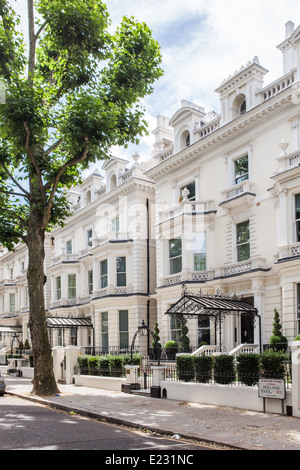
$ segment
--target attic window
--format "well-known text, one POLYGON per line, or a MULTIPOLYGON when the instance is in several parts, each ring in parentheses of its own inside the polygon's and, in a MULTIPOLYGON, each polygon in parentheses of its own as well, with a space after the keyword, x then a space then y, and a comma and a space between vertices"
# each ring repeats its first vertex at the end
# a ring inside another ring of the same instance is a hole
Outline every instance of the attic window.
POLYGON ((186 138, 185 142, 187 147, 190 146, 190 134, 188 133, 186 137, 186 138))

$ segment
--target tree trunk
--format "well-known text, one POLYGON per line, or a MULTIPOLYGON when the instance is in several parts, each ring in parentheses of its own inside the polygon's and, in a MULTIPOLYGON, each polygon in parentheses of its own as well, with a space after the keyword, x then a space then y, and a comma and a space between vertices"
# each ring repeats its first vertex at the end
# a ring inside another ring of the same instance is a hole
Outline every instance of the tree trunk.
POLYGON ((29 312, 29 324, 33 354, 34 370, 33 389, 31 393, 43 396, 52 395, 59 392, 55 381, 52 363, 51 350, 48 337, 46 322, 44 295, 45 274, 44 271, 44 260, 45 256, 44 245, 45 237, 44 230, 40 230, 38 223, 32 223, 28 234, 27 241, 29 261, 27 276, 28 281, 29 301, 30 307, 29 312))

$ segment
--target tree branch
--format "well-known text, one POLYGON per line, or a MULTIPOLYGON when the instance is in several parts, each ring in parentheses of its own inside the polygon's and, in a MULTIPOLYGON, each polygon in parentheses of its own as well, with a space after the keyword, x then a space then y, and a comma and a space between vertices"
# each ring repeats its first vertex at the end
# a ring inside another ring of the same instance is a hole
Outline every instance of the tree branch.
MULTIPOLYGON (((51 216, 51 212, 54 198, 60 179, 64 171, 68 168, 79 163, 80 163, 86 159, 88 154, 89 149, 90 148, 86 147, 81 156, 68 161, 59 169, 56 175, 49 198, 48 202, 47 207, 44 212, 43 227, 46 228, 51 216)), ((86 140, 88 141, 87 137, 86 140)))
POLYGON ((48 156, 53 151, 63 142, 63 138, 58 139, 51 147, 50 145, 49 149, 45 152, 44 151, 44 155, 48 156))
POLYGON ((18 188, 27 196, 31 195, 18 183, 18 182, 13 176, 7 168, 5 164, 4 163, 0 161, 0 163, 3 168, 9 177, 18 188))
POLYGON ((46 195, 42 179, 41 171, 31 151, 29 143, 30 135, 30 131, 26 122, 24 120, 23 124, 25 129, 26 135, 25 147, 27 151, 31 161, 36 171, 36 172, 38 179, 40 191, 43 201, 45 207, 46 205, 46 195))

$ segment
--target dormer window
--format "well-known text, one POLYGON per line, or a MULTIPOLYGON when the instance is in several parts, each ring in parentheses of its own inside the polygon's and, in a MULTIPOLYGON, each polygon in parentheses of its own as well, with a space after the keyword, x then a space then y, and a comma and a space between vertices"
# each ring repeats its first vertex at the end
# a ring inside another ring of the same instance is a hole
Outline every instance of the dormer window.
POLYGON ((186 142, 186 147, 190 146, 190 135, 188 132, 186 139, 185 144, 186 142))

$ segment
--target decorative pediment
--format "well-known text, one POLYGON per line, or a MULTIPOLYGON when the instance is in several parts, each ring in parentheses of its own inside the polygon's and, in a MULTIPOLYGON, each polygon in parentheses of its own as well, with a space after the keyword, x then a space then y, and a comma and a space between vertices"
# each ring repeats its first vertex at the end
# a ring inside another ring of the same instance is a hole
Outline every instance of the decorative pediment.
POLYGON ((296 30, 295 30, 290 39, 290 42, 296 46, 297 47, 299 47, 300 45, 300 24, 296 30))

